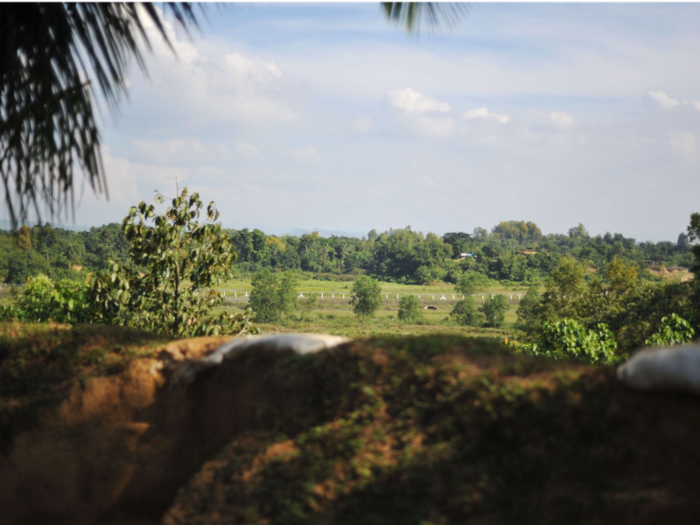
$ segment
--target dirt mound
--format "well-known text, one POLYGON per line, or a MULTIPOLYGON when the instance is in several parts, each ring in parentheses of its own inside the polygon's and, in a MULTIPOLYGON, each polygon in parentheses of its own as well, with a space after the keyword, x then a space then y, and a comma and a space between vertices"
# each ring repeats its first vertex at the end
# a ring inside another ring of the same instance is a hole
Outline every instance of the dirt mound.
POLYGON ((425 338, 360 342, 314 357, 312 362, 283 366, 270 377, 256 426, 230 442, 218 457, 210 462, 182 490, 163 521, 166 525, 244 523, 296 524, 307 523, 480 523, 558 524, 563 523, 696 523, 700 506, 695 495, 700 486, 696 472, 700 454, 694 438, 700 430, 700 401, 689 396, 637 394, 616 384, 611 368, 596 368, 508 356, 494 348, 463 340, 425 338), (301 407, 294 392, 312 385, 312 395, 301 407))
MULTIPOLYGON (((15 337, 36 350, 34 363, 58 361, 72 339, 81 345, 69 360, 75 366, 36 403, 37 392, 17 379, 11 392, 0 384, 5 442, 0 458, 0 501, 4 523, 69 523, 174 524, 264 523, 285 525, 307 523, 526 523, 695 523, 700 506, 695 495, 700 488, 696 470, 700 455, 694 439, 700 430, 700 401, 688 396, 633 393, 615 383, 614 370, 510 355, 496 343, 455 337, 379 338, 353 342, 325 352, 301 356, 272 350, 243 351, 198 374, 192 383, 172 385, 171 378, 184 360, 208 355, 222 343, 218 338, 167 343, 129 332, 54 328, 54 332, 15 337), (107 369, 91 368, 83 355, 94 353, 88 333, 100 338, 107 369)), ((9 357, 14 339, 0 337, 0 379, 23 369, 9 357)))

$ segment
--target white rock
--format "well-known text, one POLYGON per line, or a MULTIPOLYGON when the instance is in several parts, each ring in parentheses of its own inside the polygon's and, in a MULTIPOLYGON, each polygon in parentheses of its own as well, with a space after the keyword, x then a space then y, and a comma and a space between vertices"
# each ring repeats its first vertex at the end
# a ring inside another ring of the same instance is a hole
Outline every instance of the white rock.
POLYGON ((174 384, 192 382, 199 372, 221 364, 225 359, 229 359, 241 352, 247 350, 263 349, 277 351, 292 351, 300 355, 312 353, 332 348, 348 341, 349 339, 337 336, 318 334, 277 334, 279 335, 256 336, 236 337, 225 343, 212 353, 206 357, 192 361, 184 361, 177 369, 172 380, 174 384))
POLYGON ((663 348, 654 348, 640 351, 627 361, 618 367, 617 377, 620 382, 633 389, 649 391, 666 391, 687 392, 700 394, 700 345, 687 345, 682 346, 663 348))

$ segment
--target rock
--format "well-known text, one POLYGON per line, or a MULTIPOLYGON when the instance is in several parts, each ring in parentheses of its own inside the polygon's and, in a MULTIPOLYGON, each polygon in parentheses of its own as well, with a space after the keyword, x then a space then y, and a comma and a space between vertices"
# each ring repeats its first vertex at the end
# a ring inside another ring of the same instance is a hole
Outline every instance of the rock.
POLYGON ((229 359, 243 351, 261 349, 282 352, 293 352, 302 355, 328 349, 349 341, 349 339, 338 336, 318 334, 277 334, 279 335, 256 336, 250 336, 235 338, 221 345, 216 351, 205 357, 193 360, 186 360, 179 365, 172 379, 172 385, 192 383, 197 374, 212 367, 220 365, 224 360, 229 359))
POLYGON ((617 377, 620 382, 633 389, 647 391, 662 391, 685 392, 696 394, 700 394, 700 345, 688 345, 668 348, 655 348, 643 350, 637 353, 630 359, 619 367, 617 371, 617 377))

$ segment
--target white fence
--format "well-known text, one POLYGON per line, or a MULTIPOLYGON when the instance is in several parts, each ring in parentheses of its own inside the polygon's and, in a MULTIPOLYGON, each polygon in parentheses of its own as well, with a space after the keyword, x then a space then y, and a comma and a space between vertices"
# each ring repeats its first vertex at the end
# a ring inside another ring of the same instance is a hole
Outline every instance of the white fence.
MULTIPOLYGON (((413 295, 423 304, 453 304, 465 298, 464 295, 452 292, 420 293, 416 292, 410 293, 387 293, 385 291, 382 295, 385 303, 398 303, 401 297, 413 295)), ((297 292, 298 298, 306 298, 312 296, 316 296, 317 303, 336 304, 341 304, 349 302, 352 297, 353 293, 348 291, 342 292, 325 292, 302 291, 297 292)), ((487 298, 499 295, 505 295, 510 305, 516 305, 520 303, 521 299, 525 294, 521 292, 517 293, 500 292, 498 293, 485 293, 471 294, 477 304, 483 304, 487 298)), ((247 302, 250 295, 250 290, 218 289, 224 296, 226 301, 235 302, 247 302)))

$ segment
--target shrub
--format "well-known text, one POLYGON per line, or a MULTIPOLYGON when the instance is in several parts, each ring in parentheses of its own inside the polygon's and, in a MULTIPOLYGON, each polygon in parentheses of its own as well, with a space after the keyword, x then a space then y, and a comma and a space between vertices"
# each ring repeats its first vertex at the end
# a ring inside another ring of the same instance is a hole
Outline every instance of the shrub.
POLYGON ((537 356, 543 356, 556 359, 571 358, 593 364, 611 364, 617 360, 616 354, 617 344, 607 325, 601 323, 597 325, 590 331, 573 319, 565 319, 560 321, 544 323, 539 337, 536 343, 522 346, 527 352, 537 356))
POLYGON ((367 276, 360 276, 355 281, 352 289, 353 295, 350 303, 353 307, 354 313, 362 318, 363 322, 367 316, 372 317, 381 303, 381 289, 379 283, 375 280, 367 276))
POLYGON ((300 320, 305 321, 309 321, 311 318, 311 313, 317 309, 317 297, 318 296, 311 294, 306 297, 302 298, 297 298, 295 307, 299 314, 300 320))
POLYGON ((95 320, 94 311, 90 302, 88 287, 84 283, 68 280, 61 280, 55 283, 45 275, 41 274, 34 277, 28 277, 26 286, 16 298, 12 305, 4 307, 0 313, 0 319, 34 322, 42 322, 51 321, 71 324, 91 322, 95 320))
POLYGON ((415 295, 408 295, 401 298, 399 302, 398 319, 405 323, 418 323, 422 318, 420 305, 415 295))
POLYGON ((486 326, 491 327, 501 327, 505 320, 505 314, 509 307, 507 298, 503 295, 495 295, 495 296, 487 298, 483 306, 479 308, 479 312, 484 314, 486 321, 486 326))
POLYGON ((645 346, 671 346, 675 344, 680 344, 689 343, 692 339, 695 333, 694 329, 690 325, 689 323, 675 313, 661 319, 661 327, 658 332, 645 341, 645 346))
POLYGON ((471 296, 467 295, 464 299, 456 303, 450 315, 450 317, 462 326, 476 326, 480 324, 481 319, 481 315, 477 309, 474 300, 471 296))
POLYGON ((256 314, 257 320, 261 322, 279 322, 284 314, 289 314, 295 308, 296 294, 295 289, 297 282, 293 273, 274 274, 270 270, 266 269, 255 274, 251 282, 252 286, 249 304, 251 308, 256 314))
MULTIPOLYGON (((211 201, 206 209, 206 219, 201 225, 198 221, 203 205, 197 192, 189 196, 186 188, 173 201, 163 214, 157 213, 155 207, 142 202, 136 207, 132 207, 123 222, 125 236, 129 244, 130 265, 123 265, 111 260, 109 268, 89 277, 90 292, 96 316, 105 322, 119 324, 180 337, 229 334, 256 330, 251 324, 252 312, 232 315, 224 313, 212 318, 209 311, 222 303, 224 299, 213 287, 232 274, 232 265, 237 257, 229 238, 216 221, 220 215, 211 201)), ((158 193, 156 204, 164 203, 164 197, 158 193)))
POLYGON ((457 281, 455 288, 455 292, 465 295, 465 297, 475 293, 478 291, 482 290, 488 286, 490 281, 487 277, 474 271, 469 271, 462 274, 457 281))

